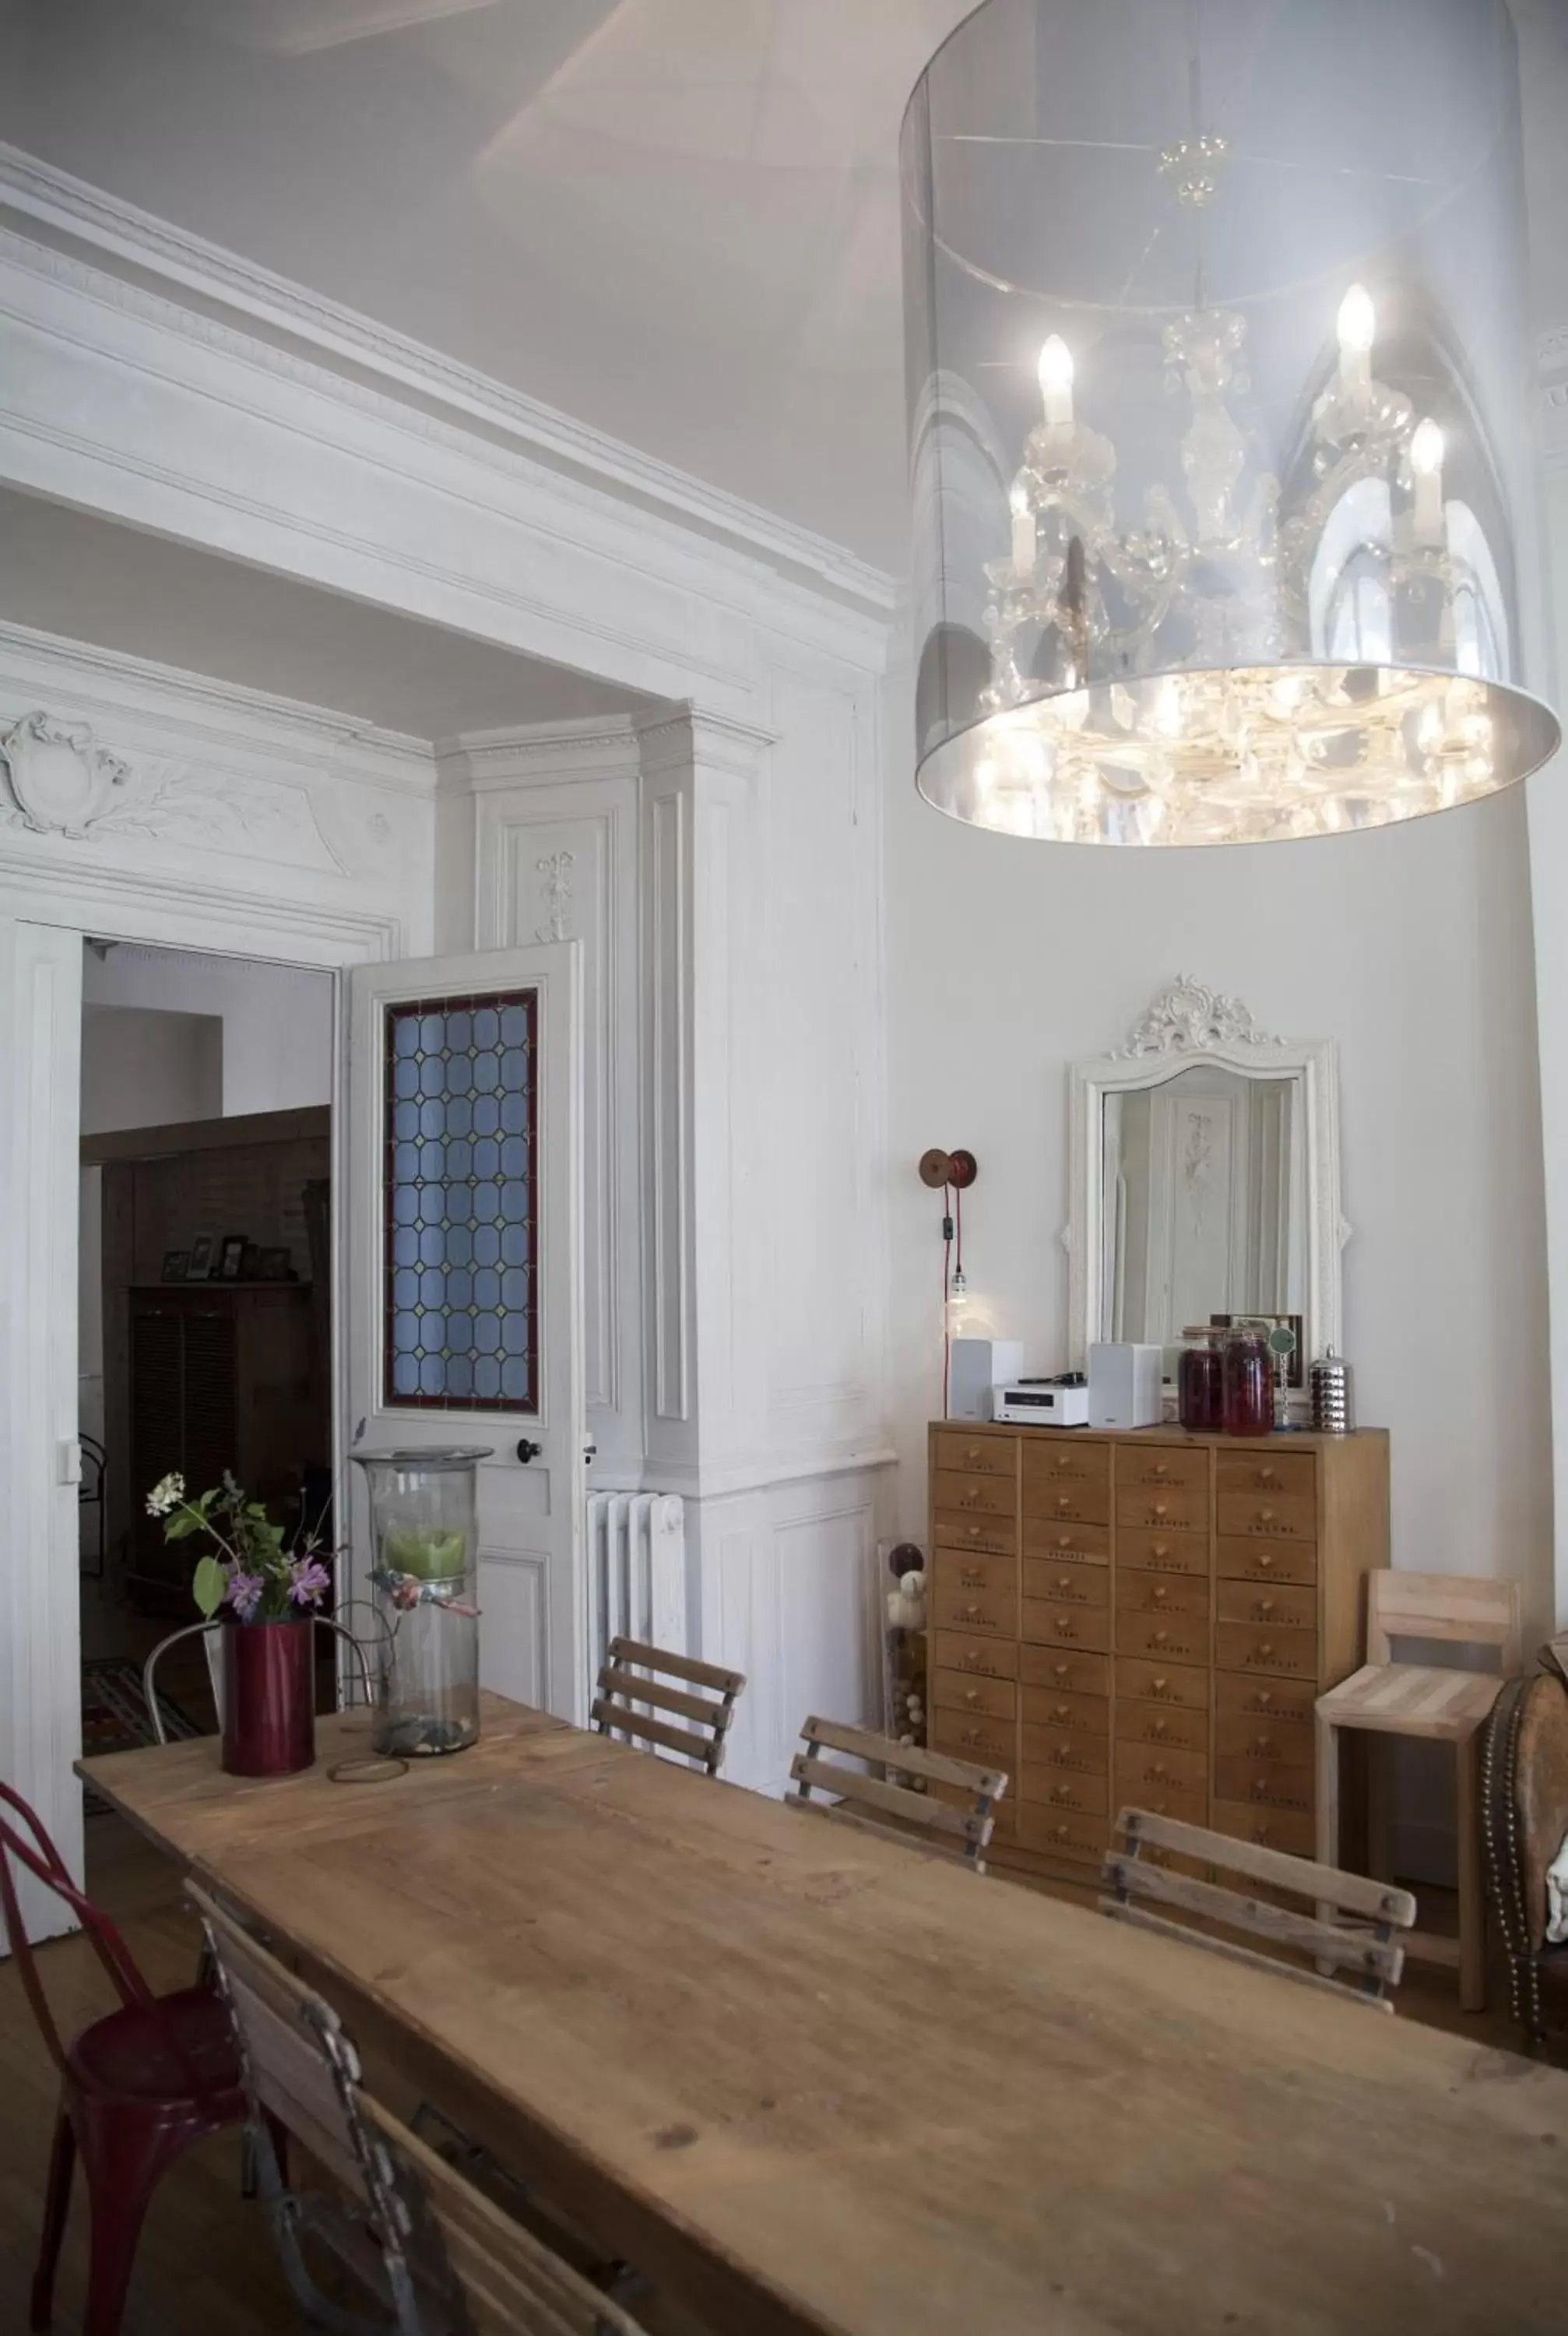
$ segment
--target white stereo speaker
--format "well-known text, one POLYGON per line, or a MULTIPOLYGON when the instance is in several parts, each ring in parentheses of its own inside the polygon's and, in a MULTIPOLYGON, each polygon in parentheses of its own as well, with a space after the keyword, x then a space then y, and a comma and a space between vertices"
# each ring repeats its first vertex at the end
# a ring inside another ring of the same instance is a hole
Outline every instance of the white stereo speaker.
POLYGON ((1088 1424, 1092 1428, 1127 1429, 1160 1424, 1163 1418, 1163 1348, 1157 1345, 1119 1342, 1091 1345, 1088 1351, 1088 1424))
POLYGON ((1022 1342, 960 1338, 952 1340, 950 1358, 948 1416, 952 1419, 974 1422, 989 1421, 993 1417, 992 1390, 998 1384, 1021 1376, 1023 1363, 1022 1342))

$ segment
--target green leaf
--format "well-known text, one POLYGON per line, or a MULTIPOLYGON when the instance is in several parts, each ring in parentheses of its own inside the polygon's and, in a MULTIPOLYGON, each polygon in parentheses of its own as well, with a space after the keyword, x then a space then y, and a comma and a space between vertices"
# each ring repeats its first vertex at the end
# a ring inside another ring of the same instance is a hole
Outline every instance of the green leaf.
POLYGON ((228 1584, 228 1577, 223 1564, 210 1554, 200 1559, 195 1570, 192 1582, 193 1598, 203 1617, 209 1620, 222 1601, 228 1584))
POLYGON ((171 1514, 165 1523, 165 1541, 181 1540, 199 1531, 205 1530, 205 1518, 190 1509, 183 1509, 171 1514))

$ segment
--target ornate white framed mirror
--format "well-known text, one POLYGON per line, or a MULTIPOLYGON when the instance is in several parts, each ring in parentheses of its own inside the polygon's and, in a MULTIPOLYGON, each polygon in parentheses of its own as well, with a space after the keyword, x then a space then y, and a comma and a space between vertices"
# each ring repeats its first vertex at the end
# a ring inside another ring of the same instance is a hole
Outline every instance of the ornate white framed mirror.
POLYGON ((1264 1034, 1244 1005, 1183 976, 1157 997, 1116 1052, 1070 1066, 1069 1224, 1063 1237, 1069 1257, 1069 1338, 1075 1368, 1083 1368, 1092 1342, 1123 1338, 1163 1347, 1169 1382, 1184 1330, 1232 1314, 1279 1318, 1297 1333, 1290 1369, 1292 1417, 1304 1415, 1306 1363, 1341 1340, 1341 1251, 1349 1232, 1340 1209, 1337 1047, 1332 1040, 1289 1041, 1264 1034))

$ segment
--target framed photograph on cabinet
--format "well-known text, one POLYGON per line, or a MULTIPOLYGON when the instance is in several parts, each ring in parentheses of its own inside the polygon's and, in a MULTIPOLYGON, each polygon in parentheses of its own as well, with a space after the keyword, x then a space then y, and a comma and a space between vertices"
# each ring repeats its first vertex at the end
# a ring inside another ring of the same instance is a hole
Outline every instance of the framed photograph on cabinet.
POLYGON ((263 1281, 284 1282, 295 1279, 290 1249, 285 1246, 263 1247, 259 1253, 259 1277, 263 1281))
POLYGON ((239 1280, 241 1277, 248 1241, 246 1236, 234 1234, 223 1238, 217 1278, 226 1280, 239 1280))
POLYGON ((188 1279, 190 1252, 184 1250, 170 1250, 164 1253, 161 1270, 161 1280, 165 1282, 180 1282, 188 1279))
POLYGON ((208 1279, 212 1275, 216 1262, 217 1237, 213 1231, 202 1231, 194 1237, 190 1251, 185 1279, 196 1280, 208 1279))

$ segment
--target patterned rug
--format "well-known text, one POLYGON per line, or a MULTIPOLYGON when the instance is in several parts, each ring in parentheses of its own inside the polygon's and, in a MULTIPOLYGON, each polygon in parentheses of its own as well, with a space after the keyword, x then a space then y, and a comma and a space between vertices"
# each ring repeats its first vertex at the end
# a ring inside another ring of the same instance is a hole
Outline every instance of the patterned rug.
MULTIPOLYGON (((83 1757, 91 1757, 157 1742, 142 1692, 141 1666, 127 1659, 112 1657, 89 1660, 83 1664, 83 1757)), ((190 1737, 200 1732, 186 1712, 168 1696, 159 1691, 158 1700, 165 1731, 170 1741, 190 1737)), ((89 1786, 84 1791, 84 1808, 87 1815, 103 1814, 111 1806, 89 1786)))

